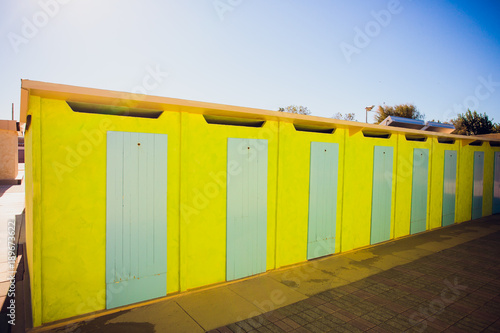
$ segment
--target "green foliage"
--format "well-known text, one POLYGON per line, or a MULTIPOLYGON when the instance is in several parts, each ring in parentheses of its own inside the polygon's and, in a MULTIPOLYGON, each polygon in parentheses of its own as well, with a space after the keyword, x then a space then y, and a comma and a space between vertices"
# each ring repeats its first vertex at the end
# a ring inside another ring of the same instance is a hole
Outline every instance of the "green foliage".
POLYGON ((346 113, 344 116, 342 113, 338 112, 333 116, 331 117, 334 119, 344 120, 351 121, 357 121, 355 118, 355 113, 346 113))
POLYGON ((411 104, 400 104, 402 105, 388 106, 379 106, 376 112, 375 119, 375 123, 378 124, 382 121, 389 116, 395 116, 413 119, 419 119, 423 120, 425 115, 419 112, 415 105, 411 104))
POLYGON ((284 108, 282 108, 280 107, 278 111, 281 112, 287 112, 297 114, 310 115, 311 113, 309 109, 307 107, 294 105, 291 105, 284 108))
POLYGON ((451 120, 451 121, 455 127, 453 134, 468 135, 473 135, 494 133, 498 133, 500 129, 500 124, 493 124, 486 114, 487 113, 481 114, 475 111, 471 112, 469 108, 464 114, 458 114, 458 118, 451 120))

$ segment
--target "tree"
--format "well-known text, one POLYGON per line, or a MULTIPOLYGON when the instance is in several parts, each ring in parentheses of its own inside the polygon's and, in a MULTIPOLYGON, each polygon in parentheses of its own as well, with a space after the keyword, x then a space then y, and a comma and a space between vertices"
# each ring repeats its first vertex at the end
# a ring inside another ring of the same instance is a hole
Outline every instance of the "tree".
POLYGON ((395 116, 413 119, 423 120, 425 115, 419 112, 415 105, 411 104, 400 104, 402 105, 388 106, 379 106, 376 112, 375 119, 375 123, 378 124, 382 121, 389 116, 395 116))
POLYGON ((500 133, 500 123, 496 123, 495 125, 494 123, 494 129, 493 133, 500 133))
POLYGON ((334 119, 344 120, 351 121, 357 121, 355 118, 355 113, 346 113, 344 116, 342 113, 338 112, 333 116, 331 117, 334 119))
POLYGON ((469 108, 466 113, 458 114, 457 119, 452 119, 451 121, 455 127, 453 134, 468 135, 473 135, 495 133, 500 129, 500 125, 492 123, 492 122, 485 113, 483 114, 478 113, 475 111, 471 112, 469 108))
POLYGON ((287 112, 297 114, 309 115, 311 114, 310 110, 306 107, 302 106, 291 105, 284 108, 282 108, 280 107, 278 111, 281 112, 287 112))

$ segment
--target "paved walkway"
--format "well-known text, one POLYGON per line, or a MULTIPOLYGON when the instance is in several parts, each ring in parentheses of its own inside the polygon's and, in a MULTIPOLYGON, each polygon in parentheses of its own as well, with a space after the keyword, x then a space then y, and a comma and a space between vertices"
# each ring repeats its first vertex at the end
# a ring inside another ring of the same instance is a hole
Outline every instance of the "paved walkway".
POLYGON ((105 311, 71 321, 61 322, 35 329, 34 331, 69 332, 200 332, 208 330, 215 332, 400 332, 406 331, 415 332, 495 332, 500 331, 500 214, 389 242, 369 248, 337 255, 266 273, 256 277, 204 290, 186 293, 112 311, 105 311))
MULTIPOLYGON (((7 295, 11 286, 11 275, 16 271, 21 258, 18 256, 15 264, 11 267, 12 262, 8 262, 8 254, 9 237, 15 225, 15 240, 16 248, 20 238, 21 219, 19 218, 25 207, 25 197, 24 182, 20 185, 0 185, 0 332, 7 332, 11 327, 7 322, 11 319, 6 317, 7 309, 6 310, 8 300, 7 295)), ((19 164, 19 174, 18 178, 22 179, 24 175, 24 164, 19 164)))
MULTIPOLYGON (((25 206, 25 197, 24 184, 20 185, 0 185, 0 283, 6 282, 8 277, 7 250, 8 231, 9 221, 11 227, 16 220, 16 215, 22 214, 25 206)), ((19 225, 16 225, 16 238, 18 237, 19 225)))
POLYGON ((500 332, 500 231, 492 234, 439 252, 371 276, 356 282, 317 294, 305 300, 253 318, 221 327, 210 332, 407 332, 500 332))

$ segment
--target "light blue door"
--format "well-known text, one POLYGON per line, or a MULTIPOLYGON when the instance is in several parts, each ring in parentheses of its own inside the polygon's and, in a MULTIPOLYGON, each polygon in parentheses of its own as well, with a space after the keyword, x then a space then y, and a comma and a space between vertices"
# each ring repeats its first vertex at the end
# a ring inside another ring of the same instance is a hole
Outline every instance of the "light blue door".
POLYGON ((106 308, 112 308, 159 297, 166 295, 167 247, 167 196, 167 135, 109 131, 107 135, 107 172, 106 215, 106 308))
POLYGON ((455 211, 456 189, 457 161, 457 151, 451 150, 445 150, 444 155, 444 171, 443 194, 442 217, 442 226, 446 226, 454 224, 455 220, 455 211))
POLYGON ((494 155, 494 174, 493 195, 493 214, 495 214, 500 213, 500 152, 495 152, 494 155))
POLYGON ((413 162, 412 185, 411 213, 410 222, 410 233, 413 234, 421 232, 426 230, 427 214, 427 203, 428 181, 429 149, 421 149, 415 148, 414 151, 413 162))
POLYGON ((474 160, 473 183, 473 189, 472 212, 472 219, 476 219, 482 217, 483 192, 483 186, 484 164, 484 152, 474 152, 474 160))
POLYGON ((338 153, 339 149, 338 143, 311 142, 310 165, 309 206, 308 235, 308 240, 307 259, 311 259, 335 253, 336 218, 337 206, 338 153))
POLYGON ((372 200, 371 231, 371 244, 382 242, 390 239, 391 217, 392 186, 393 168, 393 147, 379 146, 374 146, 374 153, 373 179, 372 200))
POLYGON ((268 145, 267 140, 259 139, 248 139, 228 138, 227 157, 227 236, 226 277, 228 281, 264 272, 266 271, 267 210, 267 180, 268 158, 268 145))

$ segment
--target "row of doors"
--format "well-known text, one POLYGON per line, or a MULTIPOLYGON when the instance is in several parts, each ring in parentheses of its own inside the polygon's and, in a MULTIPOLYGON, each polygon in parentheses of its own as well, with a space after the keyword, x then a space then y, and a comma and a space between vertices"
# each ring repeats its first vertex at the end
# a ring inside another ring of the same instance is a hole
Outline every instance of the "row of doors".
MULTIPOLYGON (((228 155, 227 168, 240 172, 228 174, 227 183, 227 232, 226 277, 228 281, 260 273, 266 271, 267 217, 267 140, 228 138, 228 155)), ((310 180, 308 237, 307 258, 311 259, 335 253, 337 194, 339 145, 335 143, 312 142, 310 156, 310 180)))
MULTIPOLYGON (((372 235, 371 240, 372 244, 389 239, 390 229, 390 216, 391 188, 390 181, 386 175, 392 175, 392 147, 374 147, 374 167, 372 211, 372 235)), ((428 168, 429 162, 428 150, 415 148, 413 159, 411 216, 410 221, 410 233, 413 234, 426 230, 427 200, 428 168)), ((444 171, 442 215, 442 226, 447 226, 455 223, 455 212, 457 169, 457 151, 451 150, 444 150, 444 171)), ((471 219, 482 218, 483 200, 484 152, 474 152, 473 169, 473 189, 471 219)), ((493 207, 493 214, 500 213, 500 152, 494 152, 494 180, 493 207)))
MULTIPOLYGON (((107 288, 106 305, 111 308, 142 301, 166 295, 167 249, 166 189, 167 185, 167 135, 157 134, 122 132, 108 132, 107 142, 106 283, 107 288)), ((227 144, 227 169, 234 171, 227 174, 227 212, 226 277, 227 281, 266 272, 268 140, 229 138, 227 144)), ((307 258, 311 259, 334 253, 335 249, 339 147, 337 143, 312 142, 310 156, 309 216, 307 258)), ((371 244, 388 240, 390 236, 393 165, 393 147, 375 146, 374 151, 371 235, 371 244)), ((413 178, 411 212, 411 234, 426 230, 427 192, 429 156, 427 149, 414 149, 413 178)), ((454 223, 457 158, 456 151, 445 151, 443 199, 443 226, 454 223)), ((482 183, 484 160, 484 152, 476 152, 474 159, 474 183, 473 218, 482 212, 482 183)), ((500 211, 500 153, 495 153, 495 178, 494 213, 500 211)))
MULTIPOLYGON (((393 162, 392 147, 376 146, 374 152, 373 186, 372 207, 371 244, 385 241, 390 239, 390 232, 392 189, 392 166, 393 162)), ((410 227, 410 234, 426 231, 428 177, 429 173, 429 156, 428 149, 414 148, 413 155, 412 192, 410 227)), ((443 226, 452 225, 455 221, 456 182, 457 172, 457 152, 453 150, 445 150, 444 155, 442 221, 443 226)), ((475 219, 482 216, 483 198, 484 152, 474 152, 473 183, 473 193, 471 217, 475 219)), ((495 151, 493 213, 500 213, 500 153, 495 151)))
MULTIPOLYGON (((474 152, 473 179, 473 189, 472 214, 472 219, 474 219, 482 217, 483 197, 484 160, 484 152, 474 152)), ((495 214, 500 213, 500 152, 494 152, 494 164, 493 187, 493 192, 492 213, 495 214)))

